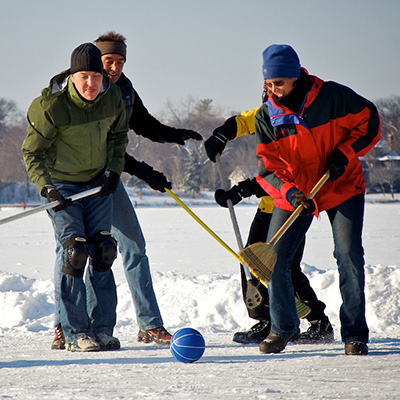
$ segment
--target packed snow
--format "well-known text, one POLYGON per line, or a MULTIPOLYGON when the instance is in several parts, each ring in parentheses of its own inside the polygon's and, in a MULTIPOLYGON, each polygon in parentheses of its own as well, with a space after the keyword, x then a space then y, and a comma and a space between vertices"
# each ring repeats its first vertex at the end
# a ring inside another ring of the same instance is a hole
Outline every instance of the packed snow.
MULTIPOLYGON (((138 328, 120 257, 116 261, 113 267, 118 288, 118 318, 115 334, 121 341, 122 347, 119 351, 92 353, 75 353, 49 349, 53 338, 54 302, 53 274, 54 258, 54 241, 52 228, 45 211, 0 226, 0 399, 194 399, 295 399, 400 399, 400 308, 400 275, 399 246, 400 202, 374 202, 383 195, 367 195, 364 230, 367 312, 371 340, 368 357, 346 356, 340 337, 339 308, 341 303, 336 265, 332 255, 333 248, 330 227, 325 214, 314 221, 308 234, 303 268, 319 298, 327 304, 326 311, 335 329, 335 343, 327 345, 288 345, 283 353, 271 355, 261 355, 257 345, 240 345, 231 341, 235 331, 247 329, 256 322, 248 318, 242 299, 238 261, 166 194, 139 197, 132 192, 132 198, 146 238, 154 285, 165 326, 172 333, 183 327, 193 327, 204 335, 206 347, 203 357, 193 364, 183 364, 174 360, 168 347, 136 342, 138 328)), ((233 249, 237 248, 228 211, 214 204, 211 196, 205 195, 198 199, 182 198, 203 221, 233 249)), ((235 208, 244 241, 257 206, 257 199, 252 199, 235 208)), ((0 219, 22 212, 20 207, 2 207, 0 213, 0 219)), ((304 319, 300 325, 304 331, 308 323, 304 319)))

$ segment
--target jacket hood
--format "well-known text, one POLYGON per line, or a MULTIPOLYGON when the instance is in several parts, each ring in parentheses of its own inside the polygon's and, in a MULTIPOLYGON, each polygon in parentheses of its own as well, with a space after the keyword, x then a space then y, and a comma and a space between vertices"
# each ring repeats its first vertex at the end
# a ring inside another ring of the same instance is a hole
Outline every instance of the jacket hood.
MULTIPOLYGON (((48 87, 42 90, 42 95, 44 100, 49 100, 58 96, 68 90, 68 83, 70 80, 71 73, 69 69, 58 74, 51 78, 50 82, 48 87)), ((99 95, 94 102, 98 100, 104 92, 106 92, 110 85, 110 81, 106 74, 103 74, 103 81, 101 90, 99 95)), ((85 102, 79 95, 71 81, 71 85, 74 89, 71 97, 75 103, 76 99, 80 99, 79 103, 85 102)))

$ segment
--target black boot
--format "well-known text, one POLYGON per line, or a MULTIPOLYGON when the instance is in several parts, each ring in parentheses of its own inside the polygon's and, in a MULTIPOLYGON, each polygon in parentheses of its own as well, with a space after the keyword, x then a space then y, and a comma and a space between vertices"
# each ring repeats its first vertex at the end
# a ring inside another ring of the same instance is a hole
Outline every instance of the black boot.
POLYGON ((251 344, 253 343, 258 344, 262 342, 266 338, 270 332, 270 328, 271 326, 270 321, 264 321, 259 322, 253 326, 247 331, 243 332, 236 332, 233 337, 233 341, 238 343, 245 344, 251 344))
POLYGON ((306 332, 301 333, 300 337, 294 342, 297 344, 305 344, 328 343, 334 343, 334 332, 331 324, 327 316, 325 316, 320 320, 310 321, 310 326, 306 332))

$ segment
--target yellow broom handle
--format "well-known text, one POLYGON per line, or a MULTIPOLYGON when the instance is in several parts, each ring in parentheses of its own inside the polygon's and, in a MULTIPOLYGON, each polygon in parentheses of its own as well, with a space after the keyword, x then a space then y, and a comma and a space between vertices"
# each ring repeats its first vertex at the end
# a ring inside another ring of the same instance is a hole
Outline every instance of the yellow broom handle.
POLYGON ((192 211, 170 190, 166 188, 165 187, 166 192, 184 209, 213 237, 227 250, 240 262, 242 262, 242 261, 239 255, 231 248, 218 236, 192 211))
MULTIPOLYGON (((269 242, 272 246, 276 244, 297 218, 303 210, 304 206, 300 204, 271 239, 269 242)), ((328 180, 330 176, 329 171, 327 171, 316 184, 307 197, 307 199, 312 199, 323 185, 328 180)))

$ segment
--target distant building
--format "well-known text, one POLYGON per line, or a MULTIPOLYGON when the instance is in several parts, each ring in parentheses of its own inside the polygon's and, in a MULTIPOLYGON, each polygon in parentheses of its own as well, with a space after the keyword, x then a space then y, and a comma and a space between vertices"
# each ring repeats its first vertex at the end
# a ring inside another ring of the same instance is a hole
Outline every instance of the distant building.
POLYGON ((231 187, 246 179, 255 177, 257 174, 257 169, 254 169, 254 167, 245 166, 241 165, 242 166, 236 166, 232 173, 228 176, 228 179, 231 187))
POLYGON ((377 191, 392 192, 398 192, 400 188, 400 157, 394 150, 393 151, 385 140, 380 140, 371 152, 364 157, 360 157, 367 190, 373 192, 377 191))

